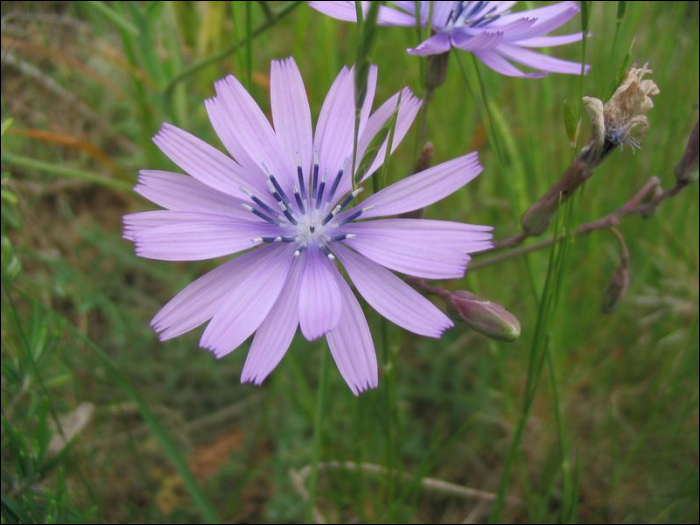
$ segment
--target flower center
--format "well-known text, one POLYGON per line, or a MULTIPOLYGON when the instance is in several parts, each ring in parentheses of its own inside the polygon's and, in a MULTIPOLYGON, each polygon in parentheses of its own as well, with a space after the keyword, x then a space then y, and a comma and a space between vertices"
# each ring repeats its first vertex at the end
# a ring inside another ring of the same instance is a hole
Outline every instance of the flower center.
POLYGON ((505 13, 494 14, 498 7, 498 5, 489 7, 490 2, 486 1, 458 1, 455 5, 446 23, 447 28, 458 27, 485 27, 505 13))
POLYGON ((248 196, 253 204, 243 203, 243 207, 266 222, 280 228, 278 236, 260 237, 252 239, 253 244, 280 242, 297 243, 296 257, 309 247, 317 247, 330 258, 334 258, 329 247, 331 243, 353 238, 354 234, 342 233, 342 226, 356 219, 371 208, 363 208, 341 217, 337 217, 357 196, 363 189, 358 188, 349 193, 340 203, 333 207, 335 194, 347 169, 348 158, 330 185, 326 172, 319 178, 319 160, 316 152, 310 176, 308 192, 298 154, 297 163, 298 184, 294 184, 293 200, 285 193, 275 176, 263 166, 268 173, 267 187, 276 202, 279 210, 267 204, 245 188, 241 188, 248 196))

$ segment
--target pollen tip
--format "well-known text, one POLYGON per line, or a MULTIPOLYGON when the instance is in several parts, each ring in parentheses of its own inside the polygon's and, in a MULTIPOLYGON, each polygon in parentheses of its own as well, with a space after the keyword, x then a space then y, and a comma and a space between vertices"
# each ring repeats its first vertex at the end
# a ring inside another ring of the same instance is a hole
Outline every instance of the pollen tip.
POLYGON ((252 206, 249 205, 245 203, 241 203, 241 207, 250 212, 254 211, 253 210, 252 206))

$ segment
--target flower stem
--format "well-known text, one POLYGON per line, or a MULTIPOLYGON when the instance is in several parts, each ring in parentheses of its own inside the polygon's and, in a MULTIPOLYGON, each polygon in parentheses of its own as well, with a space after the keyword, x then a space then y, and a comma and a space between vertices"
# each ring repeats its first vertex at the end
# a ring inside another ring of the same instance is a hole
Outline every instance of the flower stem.
POLYGON ((320 457, 322 452, 323 432, 322 423, 328 387, 329 359, 327 346, 323 345, 321 360, 321 371, 316 402, 314 424, 312 458, 312 470, 309 485, 309 492, 306 521, 308 523, 313 523, 313 513, 316 506, 318 490, 318 480, 320 457))

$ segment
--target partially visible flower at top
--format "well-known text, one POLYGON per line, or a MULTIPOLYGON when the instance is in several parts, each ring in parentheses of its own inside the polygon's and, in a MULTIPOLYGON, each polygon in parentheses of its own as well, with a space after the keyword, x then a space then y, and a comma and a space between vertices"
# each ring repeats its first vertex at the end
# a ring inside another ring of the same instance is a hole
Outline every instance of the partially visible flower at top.
MULTIPOLYGON (((394 1, 379 10, 378 25, 416 27, 416 4, 420 4, 420 22, 422 27, 430 27, 435 33, 417 47, 407 50, 412 54, 422 56, 443 54, 454 48, 471 52, 486 65, 500 74, 509 76, 535 78, 545 76, 547 72, 573 74, 581 74, 582 68, 580 63, 565 61, 533 51, 529 48, 560 46, 582 40, 582 32, 567 35, 551 36, 546 34, 564 25, 581 10, 576 2, 560 2, 544 7, 522 11, 511 12, 517 1, 394 1), (526 73, 513 66, 512 61, 539 71, 535 73, 526 73)), ((357 21, 355 1, 310 1, 309 6, 341 21, 357 21)), ((370 2, 363 1, 363 8, 366 13, 370 2)), ((586 65, 582 70, 586 73, 590 67, 586 65)))
MULTIPOLYGON (((369 304, 387 319, 416 334, 437 338, 453 324, 445 314, 389 270, 423 278, 457 278, 463 276, 471 253, 491 247, 490 227, 443 221, 393 218, 368 221, 364 219, 402 214, 428 206, 458 190, 482 172, 476 153, 468 154, 415 174, 379 191, 358 205, 353 202, 362 189, 353 189, 350 166, 354 145, 354 71, 344 67, 333 84, 323 104, 314 133, 304 83, 293 59, 271 63, 271 110, 274 128, 240 82, 231 76, 216 83, 216 95, 205 103, 213 127, 233 159, 185 131, 166 123, 153 139, 160 149, 190 177, 164 171, 141 170, 136 192, 166 209, 126 215, 125 237, 134 241, 139 256, 163 260, 204 260, 250 250, 218 267, 186 287, 157 314, 151 324, 163 340, 174 338, 209 321, 199 344, 219 357, 230 353, 255 333, 242 375, 242 381, 260 384, 281 361, 299 327, 307 340, 325 337, 341 374, 355 395, 378 384, 378 368, 371 334, 363 310, 336 265, 342 263, 351 281, 369 304)), ((368 91, 360 115, 357 159, 361 159, 385 124, 397 110, 392 150, 403 140, 422 103, 406 88, 371 113, 378 68, 371 66, 368 77, 368 91)), ((382 165, 387 147, 386 139, 361 179, 366 179, 382 165)))

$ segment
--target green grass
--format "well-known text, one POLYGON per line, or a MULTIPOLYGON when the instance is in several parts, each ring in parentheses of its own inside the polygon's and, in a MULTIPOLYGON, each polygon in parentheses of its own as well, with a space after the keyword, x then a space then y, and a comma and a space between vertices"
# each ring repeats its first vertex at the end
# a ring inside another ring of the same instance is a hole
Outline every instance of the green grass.
MULTIPOLYGON (((412 336, 367 310, 381 368, 380 388, 355 399, 320 346, 297 337, 290 352, 261 389, 239 384, 246 348, 218 361, 197 347, 198 332, 161 345, 147 323, 170 296, 217 263, 164 263, 138 259, 120 233, 123 213, 152 208, 129 190, 139 168, 172 168, 149 139, 163 121, 172 122, 218 146, 202 102, 213 93, 212 82, 230 72, 240 77, 267 112, 269 60, 293 55, 303 72, 314 117, 339 67, 366 56, 379 65, 378 103, 406 85, 423 96, 426 65, 403 51, 417 43, 416 28, 377 28, 374 44, 358 52, 362 39, 357 26, 332 20, 299 3, 269 2, 270 14, 259 3, 105 2, 9 2, 2 5, 2 103, 2 156, 2 522, 300 522, 313 519, 314 510, 300 495, 289 472, 304 473, 312 501, 329 522, 626 522, 698 523, 698 318, 699 216, 697 183, 660 207, 652 219, 626 218, 619 227, 631 251, 631 288, 613 315, 600 313, 601 296, 619 260, 617 240, 603 231, 469 273, 462 280, 442 283, 447 289, 468 289, 508 307, 522 322, 522 338, 512 344, 496 343, 460 325, 437 341, 412 336), (495 503, 421 486, 423 476, 495 494, 495 503), (393 468, 380 474, 323 467, 328 461, 358 461, 393 468), (94 409, 85 426, 71 425, 69 417, 88 402, 94 409), (62 447, 57 420, 69 445, 62 447)), ((561 174, 589 132, 585 114, 575 135, 581 94, 607 99, 623 69, 633 61, 649 62, 660 89, 641 150, 616 150, 554 220, 548 235, 600 217, 624 204, 653 174, 672 187, 673 169, 698 118, 698 8, 695 2, 590 2, 590 32, 584 55, 593 68, 587 77, 552 75, 538 81, 497 76, 465 53, 450 56, 445 84, 438 88, 426 113, 436 163, 478 149, 486 169, 476 182, 425 212, 427 217, 495 225, 498 239, 519 233, 518 218, 561 174)), ((379 180, 396 181, 410 173, 419 143, 419 118, 379 180)), ((581 44, 551 50, 558 57, 581 61, 581 44)))

